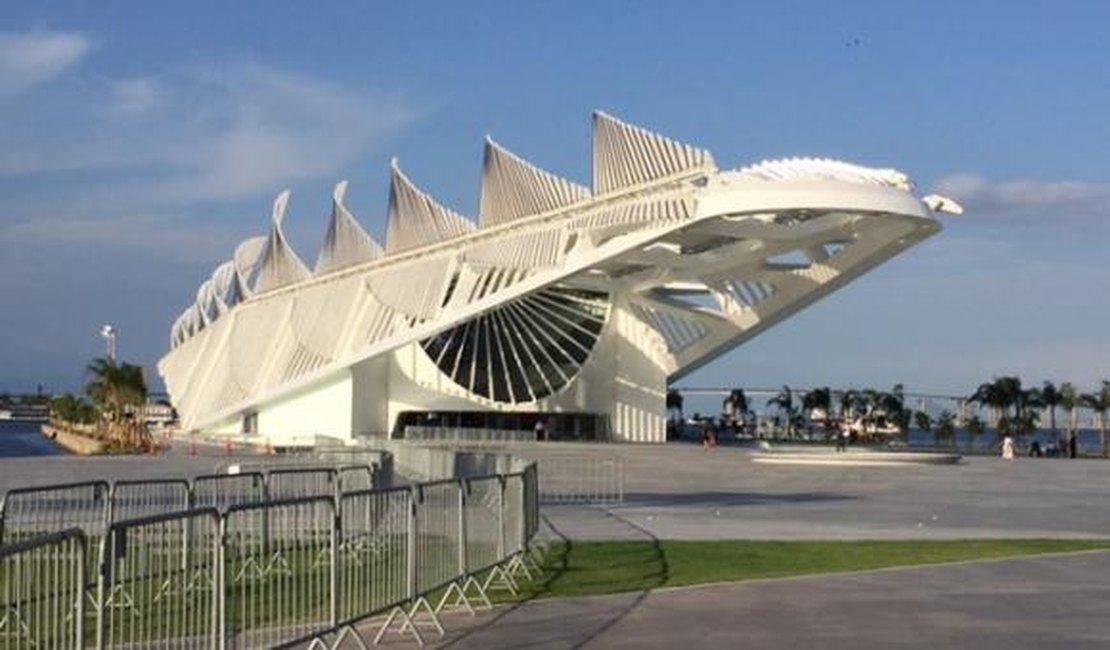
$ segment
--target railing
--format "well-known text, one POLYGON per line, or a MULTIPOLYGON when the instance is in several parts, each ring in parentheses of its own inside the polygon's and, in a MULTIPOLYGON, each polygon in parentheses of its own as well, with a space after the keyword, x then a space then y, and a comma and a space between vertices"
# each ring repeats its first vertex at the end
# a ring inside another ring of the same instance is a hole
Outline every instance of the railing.
POLYGON ((346 464, 336 467, 295 465, 284 463, 272 469, 249 472, 236 471, 183 478, 147 480, 92 481, 13 489, 0 498, 0 544, 76 527, 82 529, 95 546, 113 522, 199 508, 216 508, 222 512, 233 506, 266 502, 270 500, 308 496, 331 496, 337 499, 342 492, 370 488, 378 485, 376 464, 346 464))
POLYGON ((0 648, 120 648, 124 647, 245 648, 303 645, 312 648, 336 648, 352 637, 364 646, 370 631, 376 644, 388 632, 410 636, 423 645, 426 630, 444 633, 438 614, 447 607, 489 607, 491 590, 517 591, 520 576, 531 576, 536 567, 531 551, 538 520, 538 475, 533 464, 522 471, 432 482, 399 488, 345 490, 342 485, 366 485, 366 474, 348 467, 201 477, 190 480, 83 484, 14 491, 5 498, 0 511, 11 517, 13 537, 37 536, 0 549, 0 648), (71 514, 90 528, 42 534, 44 529, 64 522, 71 514), (142 515, 119 521, 122 513, 142 515), (181 509, 202 502, 209 507, 181 509), (265 499, 258 499, 259 480, 265 499))
POLYGON ((511 430, 480 428, 452 427, 436 427, 409 425, 404 428, 404 440, 413 442, 434 443, 461 443, 471 446, 477 446, 484 443, 495 444, 537 442, 537 432, 530 430, 511 430))
POLYGON ((563 504, 618 505, 624 502, 624 476, 623 461, 619 456, 579 455, 542 455, 533 459, 538 466, 539 479, 538 484, 540 502, 547 504, 563 504))
POLYGON ((0 610, 0 648, 36 648, 55 649, 83 647, 85 615, 84 608, 87 583, 86 575, 88 542, 81 529, 71 529, 0 547, 0 596, 3 606, 0 610))

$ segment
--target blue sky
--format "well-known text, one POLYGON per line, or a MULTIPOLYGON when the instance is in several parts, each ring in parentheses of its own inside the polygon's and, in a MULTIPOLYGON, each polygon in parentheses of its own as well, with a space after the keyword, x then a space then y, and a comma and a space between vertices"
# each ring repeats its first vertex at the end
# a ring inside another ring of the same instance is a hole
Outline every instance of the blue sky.
POLYGON ((117 325, 122 358, 152 367, 166 347, 170 324, 214 266, 228 257, 237 241, 265 230, 272 196, 286 187, 294 191, 286 224, 301 256, 312 261, 321 240, 333 182, 350 179, 349 203, 366 228, 383 240, 388 158, 396 155, 413 180, 464 214, 476 210, 481 141, 485 133, 545 168, 584 182, 589 175, 589 112, 596 108, 712 151, 721 167, 737 167, 766 158, 811 154, 900 169, 912 175, 922 193, 938 190, 961 199, 968 213, 944 220, 945 231, 686 379, 685 385, 888 386, 901 380, 911 390, 963 393, 996 374, 1017 373, 1030 382, 1071 380, 1087 388, 1110 375, 1110 254, 1110 48, 1106 44, 1110 5, 1102 2, 772 2, 191 3, 16 2, 0 4, 0 373, 0 391, 79 388, 85 362, 104 352, 98 330, 105 321, 117 325))

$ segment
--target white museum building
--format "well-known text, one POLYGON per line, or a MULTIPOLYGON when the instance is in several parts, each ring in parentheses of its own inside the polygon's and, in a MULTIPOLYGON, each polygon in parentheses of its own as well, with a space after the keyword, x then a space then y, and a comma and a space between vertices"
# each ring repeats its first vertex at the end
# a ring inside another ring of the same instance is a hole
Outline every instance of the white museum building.
POLYGON ((246 240, 205 282, 171 329, 171 348, 158 365, 184 429, 211 434, 254 434, 275 444, 319 436, 344 440, 367 436, 401 436, 408 425, 530 429, 542 419, 553 437, 663 442, 666 386, 939 230, 935 211, 960 211, 952 201, 934 195, 918 199, 906 174, 825 159, 797 158, 763 162, 734 170, 719 170, 710 153, 596 112, 593 119, 592 181, 589 188, 539 169, 487 138, 476 222, 439 204, 392 163, 386 244, 373 240, 344 206, 345 181, 337 185, 323 246, 311 269, 289 245, 281 227, 289 192, 277 196, 268 234, 246 240))

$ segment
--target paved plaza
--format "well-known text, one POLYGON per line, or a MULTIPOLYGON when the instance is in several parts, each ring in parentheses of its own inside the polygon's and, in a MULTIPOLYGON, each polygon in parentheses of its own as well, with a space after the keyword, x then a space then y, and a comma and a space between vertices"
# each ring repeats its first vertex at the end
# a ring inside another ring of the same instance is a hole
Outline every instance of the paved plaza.
MULTIPOLYGON (((670 648, 678 646, 869 648, 1083 648, 1110 647, 1110 553, 1094 552, 778 580, 769 580, 576 599, 553 599, 500 607, 478 615, 452 614, 446 618, 448 635, 433 645, 452 648, 670 648)), ((973 457, 955 466, 913 465, 895 467, 770 465, 754 462, 752 450, 726 447, 708 450, 692 445, 641 446, 549 445, 516 449, 531 456, 599 454, 623 459, 625 503, 611 507, 546 506, 544 514, 555 534, 574 539, 948 539, 994 537, 1110 537, 1110 463, 1092 460, 973 457)), ((121 478, 158 477, 213 471, 230 460, 217 448, 201 448, 199 457, 178 451, 158 458, 78 458, 66 456, 0 459, 0 488, 102 477, 121 478)), ((392 638, 385 647, 411 648, 412 643, 392 638)))
MULTIPOLYGON (((447 619, 448 635, 433 646, 445 648, 665 648, 686 647, 823 648, 1104 648, 1110 646, 1110 622, 1105 615, 1110 596, 1110 552, 1093 552, 704 586, 584 598, 560 598, 499 607, 474 617, 455 613, 447 619)), ((569 506, 547 507, 544 515, 557 532, 572 539, 885 539, 1001 537, 1102 537, 1110 534, 1110 501, 1105 496, 1110 465, 1096 460, 971 458, 956 466, 915 465, 896 467, 767 465, 753 462, 750 452, 738 449, 672 445, 665 447, 609 447, 624 460, 626 503, 606 509, 569 506)), ((416 647, 396 638, 387 647, 416 647)))

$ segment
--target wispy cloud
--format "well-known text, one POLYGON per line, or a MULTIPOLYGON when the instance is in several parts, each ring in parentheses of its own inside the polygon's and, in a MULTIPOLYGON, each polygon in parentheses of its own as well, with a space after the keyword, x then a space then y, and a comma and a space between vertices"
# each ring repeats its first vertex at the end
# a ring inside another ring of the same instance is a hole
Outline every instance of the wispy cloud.
POLYGON ((145 250, 151 257, 181 259, 205 259, 228 250, 241 235, 233 225, 214 223, 199 224, 184 218, 158 214, 136 214, 120 216, 110 215, 99 218, 45 217, 0 223, 0 237, 12 245, 82 246, 105 250, 120 249, 145 250))
POLYGON ((169 73, 37 91, 28 95, 29 101, 0 107, 0 117, 25 125, 20 130, 0 131, 0 182, 14 188, 0 205, 0 233, 26 242, 62 238, 70 242, 171 248, 175 251, 198 251, 207 234, 196 236, 182 217, 196 216, 202 205, 206 215, 234 214, 243 201, 257 201, 261 214, 273 191, 317 180, 336 180, 379 149, 418 115, 402 96, 367 90, 260 65, 230 66, 220 69, 183 69, 169 73), (68 106, 65 120, 36 109, 32 104, 68 106), (125 233, 121 237, 103 235, 108 231, 125 233))
POLYGON ((159 108, 163 101, 162 94, 157 82, 153 79, 148 77, 121 80, 112 84, 113 102, 111 106, 112 112, 119 117, 130 118, 149 114, 159 108))
POLYGON ((272 69, 253 66, 221 73, 214 77, 192 77, 190 81, 208 100, 206 106, 187 109, 184 118, 193 141, 184 150, 175 147, 165 160, 177 167, 165 180, 140 189, 155 199, 168 201, 237 199, 298 181, 335 174, 406 126, 416 115, 400 97, 370 93, 272 69))
POLYGON ((1075 181, 1062 181, 1048 182, 1029 180, 992 181, 975 174, 958 174, 943 178, 936 185, 936 190, 961 202, 970 215, 991 218, 1028 219, 1079 219, 1110 216, 1110 183, 1095 183, 1075 181))
POLYGON ((93 96, 59 98, 69 107, 80 107, 60 122, 52 116, 18 115, 22 122, 46 121, 32 135, 0 132, 0 177, 58 173, 112 175, 111 183, 97 182, 103 194, 128 197, 132 208, 158 208, 204 201, 236 200, 303 180, 332 176, 377 148, 416 118, 416 112, 402 96, 346 87, 335 83, 262 66, 231 66, 220 71, 191 69, 157 77, 133 78, 114 82, 93 96))
POLYGON ((0 94, 10 94, 22 91, 29 87, 51 80, 81 60, 91 48, 91 43, 85 35, 77 32, 44 32, 12 33, 0 33, 0 94))

